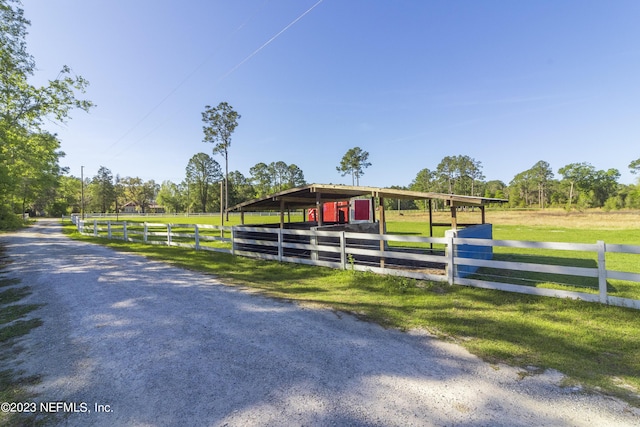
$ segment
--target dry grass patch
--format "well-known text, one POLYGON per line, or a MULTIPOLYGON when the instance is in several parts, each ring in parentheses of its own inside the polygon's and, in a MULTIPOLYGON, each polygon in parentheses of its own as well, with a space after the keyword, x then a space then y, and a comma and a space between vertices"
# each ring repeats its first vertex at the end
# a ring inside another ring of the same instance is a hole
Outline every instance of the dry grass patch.
MULTIPOLYGON (((575 211, 568 212, 563 209, 555 209, 521 210, 486 210, 486 221, 495 225, 518 225, 586 229, 635 229, 640 228, 640 211, 624 210, 626 211, 605 212, 599 209, 591 209, 583 212, 575 211)), ((407 222, 429 222, 429 216, 427 212, 417 211, 404 211, 400 216, 398 212, 388 211, 386 215, 388 221, 407 222)), ((480 223, 481 215, 479 209, 457 212, 457 218, 459 223, 480 223)), ((449 210, 442 212, 433 212, 433 222, 450 223, 451 217, 449 210)))

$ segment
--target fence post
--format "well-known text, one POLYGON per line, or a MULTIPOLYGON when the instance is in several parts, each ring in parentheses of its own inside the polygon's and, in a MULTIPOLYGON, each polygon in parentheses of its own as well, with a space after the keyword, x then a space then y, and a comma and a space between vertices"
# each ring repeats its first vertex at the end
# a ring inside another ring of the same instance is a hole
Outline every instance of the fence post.
POLYGON ((170 246, 171 246, 171 224, 167 224, 167 245, 170 246))
POLYGON ((313 233, 312 234, 310 238, 310 245, 315 246, 315 249, 312 249, 310 253, 310 259, 313 260, 318 260, 318 248, 317 250, 318 242, 318 237, 316 233, 316 230, 309 230, 313 233))
POLYGON ((235 256, 235 226, 232 226, 231 231, 231 252, 232 256, 235 256))
POLYGON ((599 294, 599 298, 601 303, 606 304, 608 303, 607 292, 607 287, 606 258, 606 245, 604 241, 597 241, 598 251, 598 272, 599 294))
POLYGON ((347 259, 346 254, 346 242, 345 233, 343 230, 340 234, 340 260, 342 268, 342 270, 346 270, 346 263, 347 259))
POLYGON ((282 228, 278 228, 278 261, 281 262, 282 262, 283 252, 283 237, 282 228))
POLYGON ((109 219, 107 222, 107 225, 108 239, 111 239, 112 237, 111 222, 109 219))
POLYGON ((94 219, 93 226, 93 233, 94 237, 98 237, 98 230, 97 221, 98 220, 94 219))
POLYGON ((144 243, 148 243, 148 223, 146 222, 144 222, 144 224, 143 239, 144 243))
POLYGON ((200 249, 199 232, 199 228, 197 224, 194 224, 195 242, 195 250, 199 250, 200 249))
POLYGON ((448 240, 446 249, 447 267, 447 276, 449 285, 453 285, 455 282, 455 272, 454 255, 455 257, 454 240, 455 233, 452 229, 445 232, 445 236, 448 240))
POLYGON ((123 221, 123 239, 124 241, 128 241, 127 224, 127 222, 125 221, 123 221))

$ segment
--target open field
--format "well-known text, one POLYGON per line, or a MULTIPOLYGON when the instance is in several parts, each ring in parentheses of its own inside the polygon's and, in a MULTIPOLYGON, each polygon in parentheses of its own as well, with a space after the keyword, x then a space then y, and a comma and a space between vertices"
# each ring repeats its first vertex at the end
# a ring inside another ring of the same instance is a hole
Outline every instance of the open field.
MULTIPOLYGON (((73 226, 68 223, 65 230, 75 238, 92 241, 123 251, 130 251, 186 268, 213 274, 227 283, 253 288, 274 297, 295 300, 302 304, 318 305, 348 312, 389 327, 426 330, 433 334, 459 343, 475 354, 489 361, 523 367, 552 368, 569 375, 565 385, 580 384, 586 388, 621 397, 640 407, 640 319, 639 311, 571 300, 540 297, 418 281, 402 278, 300 265, 257 260, 218 253, 200 252, 182 248, 127 243, 81 236, 74 232, 73 226)), ((515 234, 520 229, 537 227, 506 224, 504 229, 515 234)), ((525 223, 528 214, 518 213, 525 223)), ((588 238, 591 231, 582 229, 588 238)), ((535 231, 522 235, 532 237, 535 231)), ((392 221, 392 223, 399 224, 407 221, 392 221)), ((531 375, 524 369, 522 375, 531 375)))
MULTIPOLYGON (((582 212, 576 211, 568 212, 562 209, 527 210, 505 209, 486 209, 486 221, 495 225, 522 225, 548 227, 571 228, 583 229, 587 228, 604 230, 640 228, 640 211, 629 210, 606 212, 599 209, 592 209, 582 212)), ((428 224, 428 213, 415 211, 405 211, 400 215, 394 211, 388 211, 386 215, 388 220, 403 222, 418 222, 428 224)), ((475 211, 457 212, 458 222, 480 222, 480 213, 477 209, 475 211)), ((445 222, 450 220, 450 212, 434 212, 434 222, 445 222)))

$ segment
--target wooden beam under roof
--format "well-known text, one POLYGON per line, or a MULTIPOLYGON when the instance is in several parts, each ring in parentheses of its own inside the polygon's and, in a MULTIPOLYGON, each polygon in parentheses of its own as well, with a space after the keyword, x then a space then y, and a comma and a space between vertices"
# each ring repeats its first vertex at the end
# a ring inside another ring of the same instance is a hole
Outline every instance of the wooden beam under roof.
POLYGON ((314 184, 310 186, 310 191, 314 193, 329 194, 339 194, 346 198, 355 197, 361 195, 372 195, 379 189, 372 187, 351 186, 335 185, 330 185, 314 184))
POLYGON ((429 192, 421 192, 373 187, 336 185, 330 184, 311 184, 306 186, 285 190, 260 199, 256 199, 238 204, 230 208, 230 210, 242 211, 265 210, 278 210, 282 199, 291 207, 304 208, 313 207, 315 200, 314 194, 323 194, 322 200, 326 202, 343 201, 359 196, 376 197, 395 199, 426 200, 443 200, 448 207, 470 206, 483 206, 490 203, 504 203, 508 200, 502 199, 429 192))

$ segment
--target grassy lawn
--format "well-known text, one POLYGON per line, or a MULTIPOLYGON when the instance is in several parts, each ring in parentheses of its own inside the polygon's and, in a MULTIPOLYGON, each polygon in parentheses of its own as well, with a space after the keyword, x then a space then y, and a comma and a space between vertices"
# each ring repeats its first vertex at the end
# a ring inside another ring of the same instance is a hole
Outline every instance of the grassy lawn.
MULTIPOLYGON (((554 368, 568 375, 567 385, 581 384, 589 390, 596 390, 622 398, 640 407, 640 311, 564 299, 546 298, 377 275, 365 272, 341 271, 318 267, 263 261, 217 253, 199 252, 189 249, 99 240, 78 235, 69 224, 65 229, 72 237, 107 245, 117 250, 135 252, 153 259, 169 262, 182 267, 215 275, 226 283, 260 290, 267 295, 352 313, 366 320, 402 330, 417 328, 425 330, 440 338, 455 341, 483 359, 495 364, 502 363, 522 367, 554 368)), ((527 227, 515 224, 497 225, 496 238, 511 239, 518 235, 522 241, 538 235, 538 240, 548 240, 538 232, 545 224, 530 224, 524 214, 520 219, 527 227), (516 227, 531 229, 520 234, 516 227)), ((637 228, 614 236, 617 242, 605 237, 606 242, 640 244, 637 228)), ((577 234, 588 241, 598 234, 589 230, 577 234)), ((391 219, 390 227, 406 222, 406 218, 391 219)))

